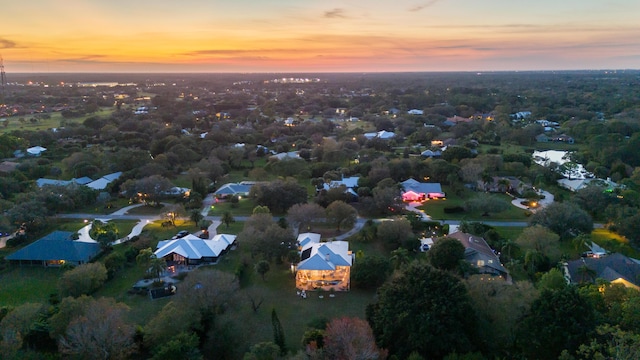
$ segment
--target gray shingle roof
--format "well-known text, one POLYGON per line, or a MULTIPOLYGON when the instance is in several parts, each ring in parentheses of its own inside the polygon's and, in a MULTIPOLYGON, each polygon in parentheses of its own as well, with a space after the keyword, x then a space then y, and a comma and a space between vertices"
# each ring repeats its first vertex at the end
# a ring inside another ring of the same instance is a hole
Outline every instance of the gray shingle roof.
POLYGON ((640 285, 640 265, 631 259, 619 253, 614 253, 607 256, 596 258, 586 258, 570 261, 567 264, 569 272, 573 282, 580 282, 582 276, 579 269, 584 265, 595 272, 595 278, 600 278, 608 281, 612 281, 617 279, 622 278, 636 285, 640 285))
POLYGON ((411 191, 418 193, 422 193, 426 194, 433 193, 443 193, 440 183, 422 183, 415 180, 411 178, 401 183, 402 187, 404 188, 406 192, 411 191))

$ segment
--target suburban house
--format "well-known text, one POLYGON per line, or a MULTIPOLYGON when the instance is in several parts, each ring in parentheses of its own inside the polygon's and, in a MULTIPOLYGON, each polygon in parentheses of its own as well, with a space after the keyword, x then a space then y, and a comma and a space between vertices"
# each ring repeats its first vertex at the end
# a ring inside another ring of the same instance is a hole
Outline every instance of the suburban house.
POLYGON ((248 196, 251 188, 255 183, 250 181, 244 181, 239 183, 228 183, 220 187, 218 190, 214 192, 214 196, 218 198, 226 198, 230 196, 248 196))
POLYGON ((424 115, 424 111, 422 110, 416 109, 412 109, 406 112, 409 114, 412 115, 424 115))
POLYGON ((100 245, 96 242, 85 242, 71 239, 75 233, 63 231, 55 231, 6 257, 11 264, 24 265, 59 266, 66 264, 74 265, 75 266, 87 263, 100 253, 100 245))
POLYGON ((74 178, 70 180, 61 180, 41 178, 36 180, 36 184, 38 187, 42 187, 46 185, 57 186, 68 186, 72 184, 83 185, 96 190, 104 190, 110 183, 119 178, 122 174, 122 172, 118 172, 110 174, 101 177, 100 179, 94 180, 86 176, 81 178, 74 178))
POLYGON ((334 180, 323 184, 323 189, 328 190, 334 188, 339 188, 344 185, 345 189, 345 192, 357 197, 358 196, 356 190, 358 186, 359 177, 356 176, 352 177, 343 178, 340 180, 334 180))
POLYGON ((345 241, 319 242, 320 234, 305 233, 299 235, 298 242, 301 256, 301 260, 296 267, 296 288, 300 290, 319 290, 348 291, 350 288, 350 272, 354 257, 353 253, 349 249, 349 243, 345 241), (304 242, 304 246, 300 245, 304 242))
POLYGON ((438 157, 442 156, 442 152, 439 150, 435 150, 435 151, 428 149, 424 151, 421 154, 422 157, 426 157, 431 158, 438 157))
POLYGON ((422 183, 415 180, 411 178, 401 183, 403 189, 402 196, 403 201, 414 202, 420 202, 429 199, 438 199, 445 198, 445 194, 442 190, 440 183, 422 183))
POLYGON ((551 140, 551 138, 545 134, 540 134, 536 136, 535 137, 536 142, 544 142, 542 143, 550 142, 551 140))
POLYGON ((393 132, 391 132, 384 130, 382 130, 377 132, 365 133, 364 136, 367 139, 376 139, 374 138, 385 140, 389 140, 395 137, 397 135, 393 132))
POLYGON ((300 233, 297 238, 298 250, 302 251, 301 250, 311 244, 318 243, 320 243, 321 235, 316 233, 300 233))
POLYGON ((575 140, 570 136, 563 134, 556 136, 549 136, 545 134, 540 134, 535 137, 535 138, 537 142, 562 142, 570 144, 574 144, 575 140))
POLYGON ((564 178, 557 181, 558 185, 573 192, 580 190, 589 186, 597 186, 601 187, 605 190, 610 190, 618 188, 624 188, 624 185, 618 184, 614 182, 609 179, 590 178, 584 179, 568 179, 564 178))
POLYGON ((96 190, 103 190, 112 182, 118 179, 122 174, 122 172, 116 172, 104 176, 99 179, 98 179, 87 184, 86 185, 86 186, 96 190))
POLYGON ((459 231, 457 231, 447 235, 447 237, 454 238, 461 242, 465 249, 464 256, 466 261, 469 263, 482 274, 487 274, 495 276, 499 276, 505 279, 508 277, 508 272, 505 267, 501 264, 500 259, 487 243, 484 238, 459 231))
POLYGON ((520 120, 525 119, 531 116, 533 114, 529 111, 521 111, 510 115, 511 118, 514 119, 520 120))
POLYGON ((300 159, 299 152, 297 151, 291 151, 293 152, 288 152, 278 153, 273 155, 269 157, 269 160, 281 160, 279 161, 294 159, 300 159))
POLYGON ((494 192, 499 192, 503 193, 505 192, 521 194, 525 190, 533 188, 531 185, 527 184, 516 178, 511 176, 501 177, 495 176, 490 179, 489 183, 482 180, 477 180, 477 189, 481 191, 494 192))
POLYGON ((181 238, 161 241, 157 244, 157 249, 154 253, 156 257, 165 259, 168 265, 197 265, 217 262, 220 256, 226 253, 235 243, 236 239, 236 235, 218 234, 212 240, 202 239, 191 234, 181 238))
POLYGON ((443 123, 443 125, 450 126, 454 126, 458 124, 459 123, 468 123, 473 121, 475 119, 471 118, 468 118, 455 115, 455 116, 447 118, 443 123))
POLYGON ((613 284, 618 283, 628 287, 640 290, 640 264, 633 260, 619 253, 614 253, 609 255, 600 257, 589 257, 571 261, 564 263, 563 266, 565 277, 569 283, 576 283, 589 282, 593 283, 598 279, 603 279, 613 284))
POLYGON ((27 154, 33 156, 40 156, 43 152, 47 150, 46 148, 40 146, 37 146, 33 147, 26 149, 27 154))
POLYGON ((562 134, 552 138, 553 141, 560 142, 564 142, 570 144, 574 144, 575 141, 573 137, 570 136, 565 134, 562 134))

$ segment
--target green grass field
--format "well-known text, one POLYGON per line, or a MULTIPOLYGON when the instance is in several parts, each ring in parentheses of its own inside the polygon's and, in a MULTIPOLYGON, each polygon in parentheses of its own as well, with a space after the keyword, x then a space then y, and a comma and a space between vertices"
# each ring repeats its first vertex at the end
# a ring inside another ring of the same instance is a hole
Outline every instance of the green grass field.
POLYGON ((72 211, 75 213, 85 213, 99 215, 104 215, 109 214, 117 210, 126 206, 130 205, 128 199, 121 198, 117 198, 108 202, 109 206, 102 204, 94 204, 72 211))
MULTIPOLYGON (((456 213, 445 213, 444 208, 452 208, 457 206, 464 207, 465 201, 473 197, 473 192, 467 191, 462 196, 458 196, 451 192, 447 192, 448 197, 444 200, 429 200, 419 207, 435 220, 458 220, 491 221, 527 221, 528 218, 526 210, 511 205, 504 211, 496 213, 490 213, 489 216, 483 216, 482 212, 478 211, 467 211, 456 213)), ((490 195, 504 200, 511 203, 512 198, 505 194, 497 194, 490 195)))
POLYGON ((608 251, 621 253, 627 256, 634 258, 640 258, 640 251, 636 250, 630 245, 628 240, 624 237, 605 229, 595 229, 591 235, 592 239, 594 242, 608 251))
POLYGON ((30 302, 39 302, 43 303, 47 302, 50 294, 56 293, 57 282, 62 270, 58 268, 49 268, 24 266, 22 267, 12 267, 0 274, 0 306, 16 306, 30 302))
POLYGON ((251 216, 254 209, 256 205, 252 199, 248 199, 242 198, 235 204, 225 200, 214 203, 211 207, 208 214, 210 216, 222 216, 226 211, 230 212, 234 216, 251 216))
POLYGON ((0 126, 0 133, 8 133, 15 130, 27 130, 32 131, 47 130, 53 128, 57 128, 61 127, 62 122, 66 122, 68 124, 74 123, 79 124, 83 123, 87 118, 95 116, 102 117, 108 117, 115 111, 115 107, 103 107, 98 112, 74 118, 64 119, 60 112, 49 113, 50 118, 46 119, 39 116, 32 115, 16 116, 6 118, 8 122, 8 126, 0 126), (38 119, 37 122, 30 122, 32 118, 38 119), (22 118, 24 122, 19 121, 22 118))
MULTIPOLYGON (((249 302, 245 299, 240 299, 223 317, 220 321, 231 320, 246 337, 243 341, 246 346, 263 341, 273 341, 273 329, 271 323, 271 310, 275 309, 284 328, 286 340, 290 349, 299 349, 303 333, 309 322, 315 318, 323 317, 328 319, 344 316, 364 318, 366 305, 374 301, 374 292, 355 289, 348 292, 337 292, 333 298, 328 296, 328 292, 320 293, 310 293, 306 300, 296 295, 295 280, 287 264, 272 264, 264 282, 251 268, 248 269, 249 275, 244 283, 244 289, 253 288, 252 290, 260 293, 265 300, 257 313, 252 312, 249 302), (325 298, 318 298, 321 294, 325 298)), ((230 252, 222 258, 219 264, 206 267, 214 269, 233 273, 243 258, 251 258, 247 251, 240 246, 235 250, 230 252)))
POLYGON ((502 238, 507 239, 513 240, 517 239, 524 230, 524 228, 522 227, 513 227, 508 226, 504 227, 495 227, 495 230, 499 233, 502 238))

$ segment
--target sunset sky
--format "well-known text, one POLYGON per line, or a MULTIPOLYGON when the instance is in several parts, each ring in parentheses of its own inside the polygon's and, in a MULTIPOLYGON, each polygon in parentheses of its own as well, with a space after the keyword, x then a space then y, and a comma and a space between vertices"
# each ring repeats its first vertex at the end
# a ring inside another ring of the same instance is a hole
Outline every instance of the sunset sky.
POLYGON ((419 71, 563 70, 568 69, 640 69, 640 0, 542 0, 532 1, 510 0, 216 0, 23 0, 3 2, 0 30, 0 52, 7 72, 336 72, 419 71))

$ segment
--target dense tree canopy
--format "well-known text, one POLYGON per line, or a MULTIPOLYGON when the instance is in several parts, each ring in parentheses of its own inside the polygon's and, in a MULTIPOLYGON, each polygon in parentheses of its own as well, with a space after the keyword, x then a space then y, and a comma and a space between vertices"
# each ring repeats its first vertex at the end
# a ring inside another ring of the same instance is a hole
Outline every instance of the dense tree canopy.
POLYGON ((379 346, 389 350, 390 354, 405 358, 414 351, 426 358, 441 358, 452 352, 464 353, 474 349, 476 336, 476 320, 471 304, 471 300, 465 287, 457 277, 424 264, 414 263, 398 276, 379 288, 377 301, 367 308, 367 319, 371 325, 379 346))
POLYGON ((443 270, 454 270, 460 267, 460 263, 464 258, 465 249, 461 242, 454 238, 445 237, 445 238, 439 240, 431 247, 427 253, 427 257, 430 264, 436 268, 443 270))
POLYGON ((300 185, 293 179, 288 179, 284 181, 278 180, 267 183, 260 183, 253 186, 250 192, 250 196, 255 199, 256 203, 262 206, 266 206, 272 211, 276 213, 283 213, 294 205, 301 203, 306 203, 308 194, 306 188, 300 185))
POLYGON ((575 287, 566 287, 558 290, 543 290, 538 299, 534 302, 522 321, 518 330, 518 342, 526 355, 539 359, 556 359, 565 348, 571 353, 575 352, 581 344, 585 343, 596 327, 595 314, 590 302, 583 298, 575 287))
POLYGON ((566 202, 555 202, 538 211, 530 218, 530 225, 540 225, 548 228, 552 231, 559 235, 562 240, 571 238, 583 233, 590 233, 593 228, 593 222, 591 217, 583 210, 574 204, 566 202))

